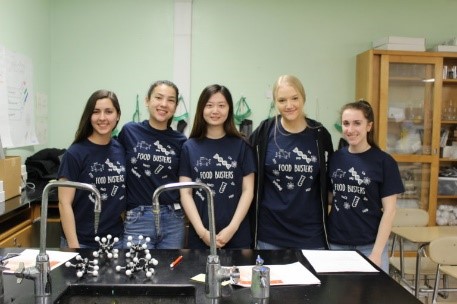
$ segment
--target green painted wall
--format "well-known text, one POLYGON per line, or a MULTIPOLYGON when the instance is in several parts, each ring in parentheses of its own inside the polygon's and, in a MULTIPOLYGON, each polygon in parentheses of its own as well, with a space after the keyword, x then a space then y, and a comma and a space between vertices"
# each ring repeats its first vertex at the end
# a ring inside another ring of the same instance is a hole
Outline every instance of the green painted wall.
MULTIPOLYGON (((202 89, 210 83, 224 83, 231 91, 235 100, 245 96, 253 111, 252 118, 255 126, 268 115, 270 101, 267 97, 273 82, 280 74, 295 74, 303 81, 307 94, 306 111, 308 115, 321 121, 331 130, 335 144, 340 136, 332 126, 337 119, 340 106, 354 99, 355 71, 355 56, 371 47, 372 40, 388 35, 426 37, 428 47, 457 35, 455 29, 456 0, 386 0, 380 1, 364 0, 333 0, 319 1, 297 0, 193 0, 192 36, 191 113, 202 89)), ((173 0, 0 0, 0 44, 31 57, 35 68, 35 91, 49 94, 49 147, 65 148, 71 143, 85 102, 92 92, 100 88, 110 89, 118 93, 122 108, 121 124, 131 120, 137 93, 142 101, 150 83, 158 79, 171 79, 173 71, 173 0)), ((7 150, 8 154, 29 154, 41 147, 7 150)), ((140 108, 143 120, 148 116, 141 102, 140 108)))
MULTIPOLYGON (((49 94, 51 89, 50 80, 50 74, 51 64, 50 59, 51 49, 50 30, 51 26, 50 13, 50 0, 0 0, 0 45, 11 51, 25 55, 31 59, 33 63, 33 84, 35 93, 37 92, 49 94)), ((43 148, 44 146, 31 146, 18 149, 9 149, 6 151, 8 155, 18 155, 22 156, 22 162, 29 155, 43 148)))

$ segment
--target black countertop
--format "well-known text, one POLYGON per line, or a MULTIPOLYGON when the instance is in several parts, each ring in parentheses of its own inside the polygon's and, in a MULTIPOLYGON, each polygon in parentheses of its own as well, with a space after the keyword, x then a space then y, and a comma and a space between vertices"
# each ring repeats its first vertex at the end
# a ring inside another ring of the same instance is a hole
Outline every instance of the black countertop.
MULTIPOLYGON (((40 204, 40 200, 31 200, 29 195, 24 192, 23 190, 22 195, 14 197, 3 202, 0 202, 0 234, 18 224, 17 221, 12 222, 12 218, 25 209, 29 209, 34 204, 40 204)), ((55 222, 48 222, 47 227, 47 247, 60 247, 60 234, 61 236, 60 220, 55 222)), ((34 219, 30 218, 31 222, 31 233, 30 238, 28 241, 30 247, 39 247, 40 229, 40 219, 34 219)), ((49 203, 56 204, 56 201, 49 201, 49 203)))
MULTIPOLYGON (((21 195, 16 196, 5 201, 0 203, 0 218, 7 216, 14 211, 24 208, 30 208, 32 204, 41 204, 41 195, 42 189, 29 189, 29 190, 21 192, 21 195)), ((58 202, 56 189, 51 189, 48 198, 48 204, 54 204, 58 202)))
POLYGON ((3 202, 0 202, 0 217, 5 217, 12 212, 19 209, 24 208, 29 208, 30 206, 31 201, 27 200, 25 194, 23 195, 14 197, 7 200, 3 202))
MULTIPOLYGON (((184 250, 157 250, 151 251, 152 257, 158 260, 159 264, 155 267, 156 273, 149 279, 144 272, 139 272, 131 277, 115 270, 116 265, 125 265, 124 251, 117 260, 101 259, 100 275, 96 277, 86 274, 81 279, 77 277, 74 268, 68 268, 63 265, 51 272, 52 284, 52 303, 62 303, 56 301, 69 285, 99 285, 110 286, 134 284, 141 284, 158 286, 175 285, 186 285, 195 288, 195 303, 251 303, 250 289, 234 286, 232 290, 228 287, 223 287, 223 294, 232 294, 227 297, 223 297, 218 301, 211 301, 204 295, 204 284, 192 281, 189 278, 201 273, 205 273, 207 255, 210 251, 182 249, 184 250), (169 265, 178 255, 183 255, 183 261, 174 269, 170 269, 169 265)), ((421 303, 411 294, 382 271, 378 273, 359 273, 315 274, 322 283, 319 285, 271 286, 269 304, 280 303, 332 303, 347 304, 368 303, 372 304, 381 303, 397 304, 421 303)), ((254 265, 256 257, 259 253, 267 264, 287 264, 299 261, 314 273, 312 268, 299 250, 258 251, 254 250, 220 250, 218 253, 222 266, 243 265, 254 265)), ((16 277, 4 274, 5 303, 21 304, 35 303, 33 281, 24 279, 21 284, 16 284, 16 277)), ((91 258, 92 251, 86 250, 79 250, 81 256, 91 258)), ((0 249, 0 254, 3 255, 7 252, 20 252, 20 249, 0 249)), ((124 303, 115 301, 114 303, 124 303)))

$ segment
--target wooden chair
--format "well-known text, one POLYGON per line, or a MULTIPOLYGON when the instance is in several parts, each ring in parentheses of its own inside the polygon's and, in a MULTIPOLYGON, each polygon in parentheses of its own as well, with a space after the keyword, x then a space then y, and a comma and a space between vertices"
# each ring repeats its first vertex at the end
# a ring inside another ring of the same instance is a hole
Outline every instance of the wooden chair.
POLYGON ((439 238, 433 241, 429 245, 429 256, 431 260, 437 264, 436 271, 435 282, 432 300, 432 303, 457 303, 457 300, 453 302, 446 301, 444 302, 437 302, 438 291, 444 291, 447 297, 447 292, 457 292, 457 288, 448 288, 447 277, 449 276, 457 279, 457 235, 455 236, 448 236, 439 238), (443 273, 443 289, 439 289, 440 277, 443 273))
MULTIPOLYGON (((403 257, 403 265, 400 256, 395 256, 396 246, 398 242, 400 252, 404 251, 404 242, 402 239, 398 240, 398 238, 394 233, 392 240, 391 252, 389 261, 390 263, 390 272, 393 277, 398 279, 398 281, 406 283, 410 287, 412 287, 416 271, 416 257, 403 257)), ((425 210, 416 208, 397 208, 396 214, 393 225, 395 227, 424 227, 428 225, 429 219, 429 214, 425 210)), ((426 282, 429 275, 431 277, 436 273, 436 264, 431 261, 425 254, 421 258, 421 265, 420 274, 424 276, 426 282)))

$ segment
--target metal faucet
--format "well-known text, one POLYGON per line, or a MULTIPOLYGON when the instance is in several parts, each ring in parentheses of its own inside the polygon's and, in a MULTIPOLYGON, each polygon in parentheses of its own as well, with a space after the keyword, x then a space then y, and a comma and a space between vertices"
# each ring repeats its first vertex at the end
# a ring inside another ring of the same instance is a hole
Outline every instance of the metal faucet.
POLYGON ((263 265, 264 261, 259 254, 256 260, 256 265, 252 268, 251 291, 252 298, 253 298, 255 303, 268 303, 268 300, 270 292, 270 271, 269 267, 263 265))
POLYGON ((205 282, 205 293, 207 297, 213 299, 221 297, 221 282, 224 280, 230 279, 235 282, 240 278, 239 269, 234 266, 229 268, 225 267, 221 267, 219 258, 217 254, 216 239, 216 233, 214 215, 214 205, 211 187, 205 184, 200 182, 181 182, 177 183, 171 183, 160 186, 155 191, 153 195, 153 209, 155 216, 155 223, 157 231, 160 231, 160 210, 159 197, 162 192, 172 190, 191 188, 201 189, 206 192, 208 207, 209 228, 210 236, 210 254, 207 258, 205 282))
POLYGON ((50 268, 49 257, 46 252, 47 221, 48 201, 49 192, 51 188, 60 187, 67 187, 91 191, 95 196, 94 210, 95 214, 94 223, 95 233, 97 233, 99 224, 101 209, 101 197, 99 192, 95 186, 90 184, 67 181, 54 181, 47 184, 44 189, 42 194, 40 232, 40 248, 39 253, 36 258, 36 265, 33 267, 24 268, 23 266, 14 272, 20 284, 24 278, 34 280, 36 302, 38 303, 45 302, 45 297, 50 297, 52 289, 51 285, 50 268))
POLYGON ((3 276, 3 270, 5 269, 3 261, 1 261, 0 264, 0 304, 3 304, 4 302, 4 293, 3 276))

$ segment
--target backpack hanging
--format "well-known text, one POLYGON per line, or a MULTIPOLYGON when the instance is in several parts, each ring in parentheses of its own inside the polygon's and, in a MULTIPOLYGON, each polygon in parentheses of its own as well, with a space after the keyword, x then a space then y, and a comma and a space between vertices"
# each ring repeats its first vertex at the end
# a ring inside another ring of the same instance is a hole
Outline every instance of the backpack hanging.
POLYGON ((244 120, 252 114, 251 110, 244 96, 242 96, 238 101, 235 106, 235 112, 234 114, 235 124, 240 125, 242 122, 244 120))
POLYGON ((180 95, 178 99, 178 105, 177 109, 173 118, 173 122, 177 122, 176 126, 176 130, 181 133, 183 133, 188 124, 187 121, 189 114, 186 105, 182 96, 180 95))
POLYGON ((252 124, 253 126, 253 121, 248 119, 245 119, 240 123, 239 130, 245 137, 249 137, 252 133, 252 128, 253 130, 252 124))

